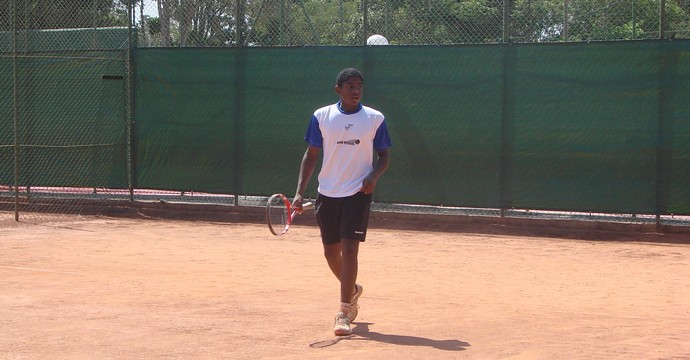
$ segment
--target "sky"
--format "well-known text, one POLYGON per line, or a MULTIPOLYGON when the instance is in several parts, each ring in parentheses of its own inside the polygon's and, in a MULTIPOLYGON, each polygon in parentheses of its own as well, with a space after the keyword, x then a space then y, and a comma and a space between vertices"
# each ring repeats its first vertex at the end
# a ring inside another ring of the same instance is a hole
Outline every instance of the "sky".
POLYGON ((158 17, 158 10, 156 2, 152 0, 145 0, 144 2, 145 6, 144 7, 144 14, 152 17, 158 17))
MULTIPOLYGON (((146 16, 153 17, 158 17, 157 3, 153 0, 144 0, 144 13, 146 16)), ((140 10, 139 6, 137 6, 136 9, 135 13, 135 17, 137 21, 139 20, 140 10)))

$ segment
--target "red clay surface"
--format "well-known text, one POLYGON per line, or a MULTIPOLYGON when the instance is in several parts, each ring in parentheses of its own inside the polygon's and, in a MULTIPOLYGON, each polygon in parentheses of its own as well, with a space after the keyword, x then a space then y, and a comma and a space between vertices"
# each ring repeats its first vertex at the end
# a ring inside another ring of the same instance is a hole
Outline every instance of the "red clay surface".
POLYGON ((257 223, 102 217, 68 217, 46 224, 13 223, 5 212, 0 223, 0 359, 479 359, 690 359, 690 247, 687 234, 617 233, 591 229, 583 233, 522 228, 509 232, 494 223, 476 227, 460 224, 447 228, 429 223, 405 221, 404 231, 393 220, 384 227, 374 227, 360 250, 360 281, 365 287, 352 337, 332 336, 332 320, 339 306, 338 285, 323 260, 317 228, 307 221, 292 228, 284 238, 273 237, 264 225, 257 223))

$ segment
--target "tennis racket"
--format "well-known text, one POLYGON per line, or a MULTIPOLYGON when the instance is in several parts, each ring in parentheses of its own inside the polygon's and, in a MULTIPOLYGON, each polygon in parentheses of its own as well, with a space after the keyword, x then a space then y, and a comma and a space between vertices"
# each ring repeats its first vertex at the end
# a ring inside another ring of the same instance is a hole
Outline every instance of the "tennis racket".
MULTIPOLYGON (((273 194, 268 200, 266 207, 266 218, 269 229, 273 235, 278 236, 284 235, 288 230, 294 219, 298 214, 298 210, 292 208, 292 205, 286 196, 282 194, 273 194)), ((313 209, 314 205, 310 201, 302 204, 302 209, 305 210, 313 209)))

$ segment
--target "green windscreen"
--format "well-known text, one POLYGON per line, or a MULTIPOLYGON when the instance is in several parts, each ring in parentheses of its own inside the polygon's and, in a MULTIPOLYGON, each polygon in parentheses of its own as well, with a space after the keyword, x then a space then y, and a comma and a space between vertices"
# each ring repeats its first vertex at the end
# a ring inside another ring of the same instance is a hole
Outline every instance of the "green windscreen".
MULTIPOLYGON (((384 112, 393 143, 390 169, 379 182, 374 201, 488 208, 524 208, 553 210, 690 214, 690 136, 690 41, 577 44, 339 47, 212 49, 136 49, 135 188, 177 189, 255 195, 294 192, 302 154, 307 146, 302 139, 314 109, 338 101, 333 88, 339 69, 358 66, 365 74, 365 104, 384 112)), ((313 175, 307 196, 316 196, 317 173, 313 175)))
POLYGON ((66 186, 127 188, 127 181, 125 100, 122 76, 123 69, 121 61, 105 59, 106 53, 85 52, 78 60, 51 54, 54 58, 39 60, 28 58, 22 60, 19 64, 22 70, 18 77, 18 93, 22 101, 17 104, 19 153, 19 183, 34 186, 66 186), (115 80, 104 79, 105 75, 120 77, 115 80))
POLYGON ((106 28, 102 29, 80 29, 34 30, 0 33, 0 161, 0 184, 7 184, 31 187, 54 186, 128 188, 127 155, 127 111, 125 75, 125 48, 128 37, 128 28, 106 28))
POLYGON ((584 46, 565 55, 566 47, 518 47, 514 72, 514 111, 508 118, 511 122, 511 142, 510 193, 511 205, 523 208, 545 208, 552 207, 586 211, 591 209, 628 212, 633 211, 654 212, 659 107, 661 86, 659 73, 660 57, 664 55, 654 49, 631 43, 615 46, 605 44, 584 46))

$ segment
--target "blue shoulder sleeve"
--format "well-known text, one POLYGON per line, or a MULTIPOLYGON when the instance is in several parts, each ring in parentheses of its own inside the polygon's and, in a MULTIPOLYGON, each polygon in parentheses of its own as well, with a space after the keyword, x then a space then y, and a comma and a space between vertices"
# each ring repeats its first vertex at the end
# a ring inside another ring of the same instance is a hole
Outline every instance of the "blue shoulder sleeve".
POLYGON ((314 116, 312 116, 309 126, 305 135, 304 140, 313 146, 318 147, 323 147, 323 139, 322 135, 317 118, 314 116))
POLYGON ((380 151, 392 146, 392 142, 389 135, 385 120, 380 125, 376 132, 375 137, 373 142, 375 150, 380 151))

